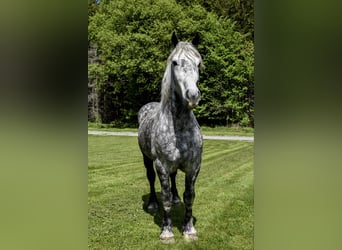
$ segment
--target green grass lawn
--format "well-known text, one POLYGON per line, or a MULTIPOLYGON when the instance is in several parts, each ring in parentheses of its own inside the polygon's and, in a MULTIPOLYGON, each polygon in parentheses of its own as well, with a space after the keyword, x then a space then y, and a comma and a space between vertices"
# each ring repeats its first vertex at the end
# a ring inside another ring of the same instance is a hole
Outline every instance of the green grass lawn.
MULTIPOLYGON (((172 209, 173 228, 176 242, 171 245, 164 245, 159 240, 160 228, 162 217, 161 208, 154 217, 143 210, 144 201, 148 198, 149 187, 136 137, 106 136, 97 136, 89 135, 88 140, 88 241, 89 249, 214 249, 253 249, 253 142, 205 140, 202 167, 196 183, 196 197, 193 207, 193 214, 197 220, 195 226, 198 232, 199 240, 191 243, 185 242, 182 237, 181 231, 184 209, 183 204, 172 209)), ((184 174, 179 172, 177 182, 181 198, 184 190, 184 174)), ((160 185, 157 177, 156 184, 156 191, 160 195, 160 185)))
MULTIPOLYGON (((248 136, 253 136, 254 132, 254 129, 249 127, 245 128, 239 127, 227 127, 221 126, 213 127, 215 128, 205 126, 201 126, 202 133, 206 135, 227 135, 248 136)), ((114 127, 110 124, 103 124, 88 122, 88 129, 91 130, 111 131, 120 132, 136 132, 139 130, 136 128, 118 128, 114 127)))

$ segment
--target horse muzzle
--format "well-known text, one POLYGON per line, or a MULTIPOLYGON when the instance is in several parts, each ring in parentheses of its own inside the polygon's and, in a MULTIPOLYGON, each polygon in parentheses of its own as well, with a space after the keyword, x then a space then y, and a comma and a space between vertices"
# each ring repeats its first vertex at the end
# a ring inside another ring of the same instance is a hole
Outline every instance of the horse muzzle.
POLYGON ((199 90, 197 89, 188 89, 186 92, 186 96, 188 103, 188 107, 189 109, 193 109, 193 108, 197 107, 200 100, 201 94, 199 90))

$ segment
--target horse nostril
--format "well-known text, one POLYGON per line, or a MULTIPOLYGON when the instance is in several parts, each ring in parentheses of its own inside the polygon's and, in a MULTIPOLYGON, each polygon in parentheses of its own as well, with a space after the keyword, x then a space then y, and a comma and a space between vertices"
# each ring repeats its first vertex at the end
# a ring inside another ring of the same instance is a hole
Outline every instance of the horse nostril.
POLYGON ((189 100, 194 99, 195 99, 199 97, 201 96, 199 95, 201 95, 199 90, 195 91, 196 90, 186 90, 186 98, 191 99, 189 100))
POLYGON ((190 99, 189 92, 189 90, 186 90, 186 96, 189 100, 190 99))

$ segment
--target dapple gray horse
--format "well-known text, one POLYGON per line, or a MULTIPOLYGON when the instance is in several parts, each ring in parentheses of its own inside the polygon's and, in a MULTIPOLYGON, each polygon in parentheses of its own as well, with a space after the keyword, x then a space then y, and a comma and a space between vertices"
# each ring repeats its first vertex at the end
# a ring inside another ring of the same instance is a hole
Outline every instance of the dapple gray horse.
POLYGON ((161 185, 161 196, 164 214, 162 229, 160 236, 160 240, 165 243, 169 243, 174 242, 174 235, 172 231, 171 214, 171 205, 180 203, 180 199, 177 191, 175 179, 178 168, 185 173, 185 190, 183 195, 183 199, 185 206, 185 214, 183 230, 183 235, 186 240, 194 241, 198 239, 196 231, 193 224, 192 207, 195 196, 195 192, 194 185, 200 169, 202 154, 202 136, 199 125, 193 113, 192 109, 198 105, 201 95, 197 85, 199 74, 199 70, 202 65, 202 59, 196 48, 198 44, 199 38, 197 34, 192 42, 179 42, 174 32, 172 38, 173 49, 167 61, 167 65, 162 82, 161 97, 161 101, 148 103, 141 108, 138 115, 139 125, 138 141, 143 157, 147 176, 150 186, 150 195, 147 207, 147 210, 152 211, 158 209, 158 203, 154 187, 155 177, 155 172, 153 166, 153 160, 161 185), (171 188, 169 182, 169 177, 171 180, 171 188))

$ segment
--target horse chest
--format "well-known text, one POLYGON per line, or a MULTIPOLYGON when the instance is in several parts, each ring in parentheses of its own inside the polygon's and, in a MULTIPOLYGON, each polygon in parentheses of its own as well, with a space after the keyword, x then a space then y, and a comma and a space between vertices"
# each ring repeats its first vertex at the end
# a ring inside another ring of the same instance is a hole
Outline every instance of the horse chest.
POLYGON ((199 157, 202 149, 202 137, 199 131, 186 130, 188 131, 179 131, 178 133, 168 132, 164 132, 162 136, 156 138, 155 145, 155 153, 160 156, 166 161, 172 164, 177 164, 185 162, 190 162, 199 157))
POLYGON ((202 138, 200 133, 195 133, 192 131, 187 131, 176 136, 176 146, 179 151, 180 151, 180 156, 183 161, 192 160, 192 158, 195 158, 199 156, 197 154, 201 151, 202 145, 202 138))

